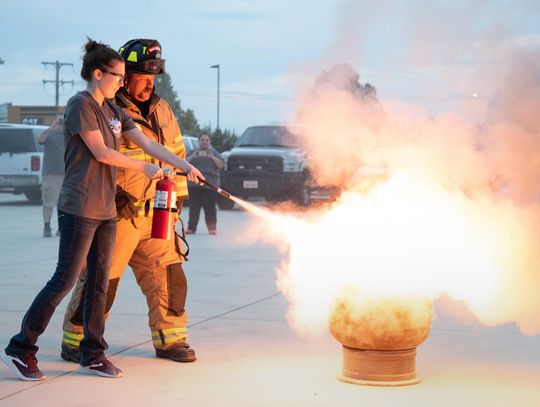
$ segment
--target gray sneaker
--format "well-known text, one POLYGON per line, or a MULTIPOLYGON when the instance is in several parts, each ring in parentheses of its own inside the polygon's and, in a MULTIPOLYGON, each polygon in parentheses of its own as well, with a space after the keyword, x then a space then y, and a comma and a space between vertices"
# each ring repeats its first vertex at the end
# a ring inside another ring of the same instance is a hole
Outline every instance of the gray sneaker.
POLYGON ((79 372, 85 374, 93 374, 98 375, 103 377, 114 378, 118 378, 123 376, 123 372, 108 360, 104 357, 103 359, 91 365, 87 366, 80 365, 79 372))
POLYGON ((37 358, 33 355, 29 355, 25 358, 20 358, 14 355, 6 353, 6 351, 2 351, 0 354, 0 358, 12 371, 16 376, 22 380, 27 381, 40 381, 45 379, 46 377, 39 369, 37 365, 37 358))

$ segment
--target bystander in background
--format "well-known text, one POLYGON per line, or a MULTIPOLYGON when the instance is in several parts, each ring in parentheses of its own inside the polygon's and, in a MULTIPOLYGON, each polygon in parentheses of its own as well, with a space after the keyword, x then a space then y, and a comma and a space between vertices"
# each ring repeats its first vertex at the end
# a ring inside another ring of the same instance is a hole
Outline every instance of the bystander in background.
MULTIPOLYGON (((65 144, 63 128, 64 119, 62 115, 58 115, 56 119, 47 130, 42 133, 38 138, 38 143, 44 145, 44 153, 42 173, 42 190, 43 220, 44 224, 43 237, 52 237, 52 233, 50 223, 52 217, 53 209, 57 204, 65 173, 65 163, 64 158, 65 144)), ((55 235, 59 236, 59 229, 55 235)))
MULTIPOLYGON (((201 207, 204 208, 205 218, 208 231, 210 235, 215 235, 217 222, 216 203, 217 194, 213 190, 206 186, 197 184, 190 182, 188 187, 189 191, 189 217, 187 234, 195 234, 200 216, 201 207)), ((211 146, 210 137, 206 134, 199 136, 199 142, 200 148, 194 151, 187 159, 187 161, 198 168, 205 177, 207 181, 217 186, 221 185, 220 184, 219 170, 224 167, 224 160, 216 149, 211 146)))

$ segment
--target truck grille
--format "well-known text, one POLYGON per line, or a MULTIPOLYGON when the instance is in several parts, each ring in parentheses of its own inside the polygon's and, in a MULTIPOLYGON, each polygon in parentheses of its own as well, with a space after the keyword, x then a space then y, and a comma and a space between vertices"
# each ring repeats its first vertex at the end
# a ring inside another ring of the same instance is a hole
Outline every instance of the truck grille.
POLYGON ((230 156, 228 160, 228 171, 233 170, 263 170, 271 172, 283 172, 283 160, 281 157, 265 156, 236 156, 230 156))

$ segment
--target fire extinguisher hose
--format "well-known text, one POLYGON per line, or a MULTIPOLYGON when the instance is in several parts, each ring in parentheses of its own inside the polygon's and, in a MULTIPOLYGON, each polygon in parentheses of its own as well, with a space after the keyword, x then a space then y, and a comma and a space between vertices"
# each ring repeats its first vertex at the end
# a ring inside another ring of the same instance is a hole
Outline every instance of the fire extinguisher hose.
MULTIPOLYGON (((199 182, 207 186, 213 190, 217 193, 226 198, 232 200, 232 195, 228 192, 203 179, 199 178, 199 182)), ((178 175, 182 176, 186 176, 187 174, 186 172, 176 171, 175 174, 178 175)))

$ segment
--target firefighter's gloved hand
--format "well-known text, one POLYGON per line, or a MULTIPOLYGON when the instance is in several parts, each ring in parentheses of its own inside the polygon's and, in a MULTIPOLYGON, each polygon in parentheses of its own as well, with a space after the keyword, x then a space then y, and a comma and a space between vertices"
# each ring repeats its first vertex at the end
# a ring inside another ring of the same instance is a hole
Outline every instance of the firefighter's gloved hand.
POLYGON ((115 200, 118 218, 123 219, 131 219, 136 217, 137 213, 137 209, 134 204, 137 199, 132 195, 128 193, 121 188, 117 186, 116 191, 115 200))

